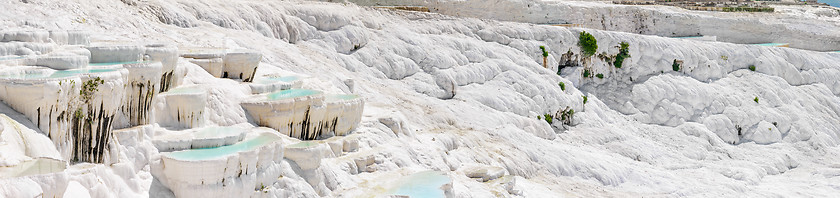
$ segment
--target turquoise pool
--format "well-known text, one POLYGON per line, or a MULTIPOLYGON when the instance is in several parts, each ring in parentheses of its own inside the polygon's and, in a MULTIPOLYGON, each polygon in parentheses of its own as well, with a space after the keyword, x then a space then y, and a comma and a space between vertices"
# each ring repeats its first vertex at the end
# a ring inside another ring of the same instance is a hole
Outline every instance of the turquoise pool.
POLYGON ((412 198, 440 198, 445 197, 442 186, 451 182, 450 178, 442 173, 437 171, 425 171, 423 172, 419 172, 411 175, 398 181, 398 186, 390 191, 390 194, 397 195, 406 195, 412 198))
POLYGON ((270 143, 281 140, 279 136, 266 133, 264 133, 254 138, 231 145, 218 147, 186 150, 167 153, 166 155, 171 158, 179 160, 192 161, 199 161, 215 159, 244 151, 249 151, 270 143))
POLYGON ((351 94, 338 94, 334 95, 331 95, 327 96, 326 100, 331 101, 350 100, 354 99, 359 98, 359 95, 351 94))
POLYGON ((46 71, 42 71, 34 72, 36 71, 28 72, 22 72, 18 74, 13 74, 0 76, 0 78, 21 79, 42 79, 57 78, 61 78, 75 76, 82 74, 86 74, 101 73, 107 72, 118 71, 115 69, 73 69, 69 70, 59 70, 54 72, 50 74, 50 73, 46 71))
POLYGON ((288 89, 290 90, 285 90, 271 93, 267 95, 267 99, 270 100, 278 100, 294 98, 308 96, 322 94, 322 92, 320 91, 305 89, 288 89))
POLYGON ((5 57, 0 57, 0 61, 7 60, 13 60, 26 58, 22 56, 3 56, 5 57))
POLYGON ((105 66, 118 65, 129 64, 146 63, 150 61, 129 61, 127 62, 116 62, 98 63, 89 63, 89 66, 95 66, 93 67, 100 66, 105 66))
POLYGON ((60 78, 74 76, 82 74, 87 74, 100 73, 117 71, 117 69, 73 69, 69 70, 60 70, 53 73, 48 77, 51 78, 60 78))

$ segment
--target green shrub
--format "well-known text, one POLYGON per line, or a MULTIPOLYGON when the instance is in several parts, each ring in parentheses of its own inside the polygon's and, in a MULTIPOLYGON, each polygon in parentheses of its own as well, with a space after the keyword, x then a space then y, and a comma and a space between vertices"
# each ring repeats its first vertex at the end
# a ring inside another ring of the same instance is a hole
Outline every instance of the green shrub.
POLYGON ((756 103, 759 103, 759 98, 757 97, 755 97, 754 100, 756 103))
POLYGON ((553 117, 549 114, 545 114, 543 117, 546 122, 550 124, 553 124, 553 117))
POLYGON ((558 84, 563 92, 564 90, 565 92, 565 86, 564 82, 559 82, 558 84))
POLYGON ((621 42, 619 52, 615 58, 614 62, 614 66, 617 68, 621 68, 624 60, 625 58, 629 58, 630 57, 629 50, 629 44, 625 42, 621 42))
POLYGON ((587 96, 583 95, 585 96, 582 96, 583 100, 583 104, 586 104, 588 100, 587 96))
POLYGON ((584 78, 586 78, 590 77, 591 74, 589 70, 587 69, 585 69, 583 75, 584 78))
POLYGON ((93 94, 98 91, 98 86, 104 83, 104 82, 105 81, 98 77, 89 80, 84 82, 82 87, 80 91, 80 94, 83 101, 88 102, 92 99, 93 94))
POLYGON ((603 79, 604 75, 600 73, 598 74, 595 75, 595 76, 600 79, 603 79))
POLYGON ((549 55, 547 51, 546 50, 545 46, 540 46, 540 48, 542 52, 543 57, 547 57, 549 55))
POLYGON ((748 68, 750 69, 748 70, 755 71, 756 69, 757 68, 753 65, 750 65, 748 68))
POLYGON ((681 66, 679 63, 678 64, 676 59, 674 59, 672 66, 673 71, 679 71, 681 66))
POLYGON ((574 113, 574 110, 570 108, 567 105, 566 109, 561 112, 560 118, 564 125, 571 125, 574 113))
POLYGON ((591 56, 595 54, 598 47, 597 45, 597 41, 594 36, 584 31, 580 33, 579 38, 579 43, 578 43, 583 51, 585 56, 587 57, 591 56))

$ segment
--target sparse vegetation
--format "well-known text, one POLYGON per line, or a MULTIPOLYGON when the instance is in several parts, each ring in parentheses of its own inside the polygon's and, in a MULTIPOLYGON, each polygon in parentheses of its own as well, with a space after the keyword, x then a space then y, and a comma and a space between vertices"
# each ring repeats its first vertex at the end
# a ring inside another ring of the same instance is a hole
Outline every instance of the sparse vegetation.
POLYGON ((756 103, 759 103, 759 98, 757 97, 755 97, 754 100, 756 103))
POLYGON ((598 74, 595 75, 595 76, 600 79, 603 79, 604 77, 604 75, 600 73, 598 74))
POLYGON ((630 57, 629 50, 629 44, 625 42, 621 42, 620 45, 619 49, 619 53, 617 54, 613 63, 616 68, 621 68, 624 60, 625 59, 630 57))
POLYGON ((558 83, 558 84, 563 92, 564 90, 565 92, 565 83, 561 82, 558 83))
POLYGON ((543 117, 546 122, 550 124, 553 124, 553 117, 549 114, 545 114, 543 117))
POLYGON ((94 78, 96 79, 91 79, 87 81, 84 82, 81 90, 80 91, 81 99, 86 102, 87 104, 92 97, 94 93, 98 90, 98 86, 104 83, 104 80, 103 80, 98 77, 94 78))
POLYGON ((721 58, 722 60, 727 61, 728 61, 728 56, 722 55, 721 58))
POLYGON ((757 68, 753 65, 750 65, 748 68, 750 69, 748 70, 755 71, 756 69, 757 68))
POLYGON ((583 95, 585 96, 582 96, 583 100, 583 104, 586 104, 588 100, 587 96, 583 95))
POLYGON ((589 69, 584 69, 583 77, 585 78, 589 78, 591 75, 591 71, 590 73, 589 69))
POLYGON ((574 113, 574 110, 567 106, 566 109, 561 111, 560 114, 560 118, 563 124, 566 125, 571 125, 574 113))
POLYGON ((678 60, 674 59, 672 66, 673 71, 679 71, 681 67, 681 65, 676 61, 678 60))
POLYGON ((595 54, 598 47, 597 45, 597 41, 594 36, 584 31, 580 33, 579 38, 579 44, 582 50, 585 57, 587 57, 591 56, 595 54))
POLYGON ((540 46, 541 52, 542 50, 542 55, 543 57, 547 57, 549 55, 547 51, 546 50, 545 46, 540 46))
POLYGON ((549 55, 547 51, 546 50, 545 46, 540 46, 540 48, 542 52, 543 60, 543 64, 544 68, 547 68, 547 56, 549 55))

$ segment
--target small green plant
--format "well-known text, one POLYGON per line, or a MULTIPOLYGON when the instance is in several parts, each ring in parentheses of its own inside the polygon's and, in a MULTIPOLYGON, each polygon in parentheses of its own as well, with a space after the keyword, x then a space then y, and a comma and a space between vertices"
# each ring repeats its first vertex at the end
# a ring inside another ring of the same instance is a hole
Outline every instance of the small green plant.
POLYGON ((539 114, 537 117, 538 120, 541 120, 542 118, 539 114))
POLYGON ((584 78, 586 78, 590 77, 591 74, 589 70, 587 69, 585 69, 583 75, 584 78))
POLYGON ((679 71, 681 67, 681 65, 676 61, 678 60, 674 59, 672 66, 673 71, 679 71))
POLYGON ((748 70, 755 71, 756 69, 757 68, 753 65, 750 65, 748 68, 750 69, 748 70))
POLYGON ((630 57, 629 50, 629 44, 625 42, 621 42, 620 45, 619 54, 617 54, 613 63, 616 68, 621 68, 624 60, 625 59, 630 57))
POLYGON ((595 54, 598 47, 597 45, 597 41, 594 36, 584 31, 579 34, 579 44, 583 52, 585 57, 587 57, 591 56, 595 54))
POLYGON ((545 114, 543 117, 546 122, 550 124, 553 124, 553 117, 549 114, 545 114))
POLYGON ((563 92, 564 90, 565 92, 565 83, 563 82, 559 82, 558 84, 563 92))
POLYGON ((583 95, 585 96, 582 96, 583 100, 583 104, 586 104, 588 100, 587 96, 583 95))
POLYGON ((571 125, 574 113, 574 110, 567 106, 565 110, 561 111, 560 116, 560 118, 564 125, 571 125))
POLYGON ((96 79, 91 79, 87 81, 84 82, 81 91, 80 89, 80 94, 83 101, 88 102, 92 98, 93 94, 94 93, 98 90, 98 86, 104 83, 104 80, 103 80, 98 77, 94 78, 96 79))
POLYGON ((595 75, 595 76, 600 79, 603 79, 604 77, 604 75, 600 73, 598 74, 595 75))
POLYGON ((727 61, 728 60, 728 56, 722 55, 721 58, 722 60, 727 61))
POLYGON ((542 55, 543 57, 547 57, 549 55, 547 51, 546 50, 545 46, 540 46, 541 52, 542 50, 542 55))
POLYGON ((756 103, 759 103, 759 98, 757 97, 755 97, 754 100, 756 103))

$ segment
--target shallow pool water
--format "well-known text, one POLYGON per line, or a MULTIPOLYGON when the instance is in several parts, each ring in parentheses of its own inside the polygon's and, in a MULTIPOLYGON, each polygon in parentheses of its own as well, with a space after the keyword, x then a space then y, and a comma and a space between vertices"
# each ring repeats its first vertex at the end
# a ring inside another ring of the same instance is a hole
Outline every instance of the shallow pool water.
POLYGON ((82 74, 87 74, 100 73, 117 71, 117 69, 73 69, 69 70, 60 70, 53 73, 48 77, 51 78, 60 78, 74 76, 82 74))
POLYGON ((26 161, 16 165, 7 167, 0 167, 0 178, 20 177, 24 176, 44 174, 60 172, 66 169, 66 163, 62 161, 53 159, 43 158, 39 158, 32 160, 26 161))
POLYGON ((406 195, 412 198, 441 198, 445 196, 442 186, 451 182, 450 178, 442 173, 437 171, 422 171, 401 179, 397 182, 397 186, 389 191, 390 194, 395 195, 406 195))
POLYGON ((7 60, 11 60, 22 59, 25 57, 21 56, 3 56, 5 57, 0 57, 0 61, 7 60))
POLYGON ((351 94, 337 94, 333 95, 330 95, 326 97, 326 100, 331 101, 351 100, 354 99, 359 98, 359 95, 351 94))
POLYGON ((118 71, 115 69, 72 69, 68 70, 59 70, 51 73, 45 70, 40 71, 34 70, 27 71, 14 74, 2 75, 0 78, 17 79, 39 79, 62 78, 76 76, 81 74, 85 74, 102 73, 107 72, 118 71))
POLYGON ((249 151, 276 141, 280 140, 280 136, 264 133, 254 138, 231 145, 218 147, 186 150, 173 152, 165 154, 169 157, 177 160, 194 161, 212 160, 244 151, 249 151))
POLYGON ((100 66, 108 66, 115 65, 132 64, 142 63, 151 62, 149 61, 130 61, 126 62, 116 62, 98 63, 89 63, 89 66, 95 66, 93 67, 100 66))
POLYGON ((270 100, 279 100, 293 98, 302 97, 306 96, 322 94, 322 92, 320 91, 305 89, 288 89, 290 90, 285 90, 271 93, 267 95, 267 99, 270 100))

